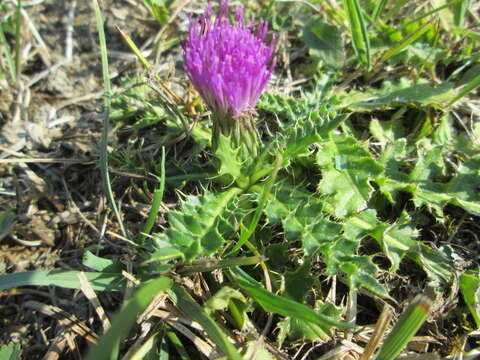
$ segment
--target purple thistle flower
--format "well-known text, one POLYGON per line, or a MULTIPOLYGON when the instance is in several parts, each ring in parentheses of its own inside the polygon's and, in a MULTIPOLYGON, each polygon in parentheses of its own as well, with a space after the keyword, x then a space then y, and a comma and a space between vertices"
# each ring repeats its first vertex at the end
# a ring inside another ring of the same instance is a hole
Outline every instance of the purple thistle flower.
POLYGON ((250 116, 253 112, 256 104, 272 73, 275 64, 273 39, 268 45, 266 40, 268 25, 265 21, 260 20, 257 31, 254 30, 255 21, 248 28, 244 22, 243 8, 237 6, 234 24, 230 24, 228 17, 228 3, 224 2, 220 7, 219 13, 213 22, 210 5, 198 23, 190 17, 189 37, 183 45, 186 71, 191 81, 215 117, 214 122, 221 122, 220 131, 228 134, 236 127, 230 122, 242 122, 244 126, 250 127, 246 120, 250 119, 251 126, 253 124, 250 116))

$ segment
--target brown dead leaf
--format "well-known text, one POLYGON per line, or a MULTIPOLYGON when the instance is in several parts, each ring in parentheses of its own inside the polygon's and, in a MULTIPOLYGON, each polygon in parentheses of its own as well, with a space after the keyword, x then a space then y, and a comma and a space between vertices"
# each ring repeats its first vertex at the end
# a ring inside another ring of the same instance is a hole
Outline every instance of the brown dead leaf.
POLYGON ((48 227, 44 221, 40 216, 34 215, 28 223, 24 224, 18 224, 14 229, 14 231, 25 239, 29 241, 36 241, 40 240, 42 245, 50 246, 54 246, 55 242, 55 230, 48 227))

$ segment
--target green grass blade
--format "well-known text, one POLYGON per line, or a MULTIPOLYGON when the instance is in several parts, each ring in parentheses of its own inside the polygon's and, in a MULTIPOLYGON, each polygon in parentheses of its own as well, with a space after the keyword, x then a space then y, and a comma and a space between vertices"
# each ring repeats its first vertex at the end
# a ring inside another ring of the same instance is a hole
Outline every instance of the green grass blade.
POLYGON ((418 295, 412 302, 403 313, 385 341, 378 354, 375 359, 378 360, 386 360, 395 359, 407 345, 410 340, 416 333, 428 317, 431 310, 432 304, 430 299, 423 295, 418 295))
POLYGON ((370 44, 366 27, 363 17, 362 10, 359 4, 358 0, 343 0, 344 7, 347 13, 348 18, 349 22, 353 45, 354 50, 357 55, 367 71, 369 70, 371 61, 370 60, 370 44))
POLYGON ((22 17, 21 12, 22 2, 21 0, 17 0, 16 16, 15 29, 15 69, 16 79, 17 81, 21 70, 21 68, 20 70, 21 64, 21 37, 22 17))
POLYGON ((378 0, 372 15, 372 21, 375 22, 376 22, 382 13, 388 1, 389 0, 378 0))
POLYGON ((456 4, 453 8, 454 18, 454 22, 455 26, 461 27, 463 24, 463 20, 464 22, 465 15, 470 3, 470 0, 463 0, 456 4))
POLYGON ((139 243, 143 244, 145 240, 147 235, 151 232, 157 218, 161 203, 163 199, 164 192, 165 186, 165 147, 162 147, 161 170, 159 185, 158 189, 155 189, 152 203, 150 212, 146 222, 143 229, 141 237, 139 243))
MULTIPOLYGON (((57 286, 67 288, 80 289, 80 282, 78 278, 80 271, 58 270, 40 270, 25 272, 20 272, 4 275, 0 275, 0 291, 11 288, 22 286, 57 286)), ((91 284, 94 290, 103 291, 119 291, 124 289, 125 285, 125 280, 123 276, 117 273, 89 272, 83 272, 91 284)))
POLYGON ((3 25, 0 21, 0 43, 3 50, 4 56, 6 60, 11 79, 14 80, 16 79, 16 71, 15 66, 10 49, 9 45, 6 39, 3 27, 3 25))
POLYGON ((187 351, 186 351, 185 347, 174 331, 169 327, 168 328, 167 332, 166 330, 166 335, 175 348, 181 360, 190 360, 190 358, 187 351))
POLYGON ((392 57, 398 54, 406 48, 417 40, 423 35, 430 29, 430 24, 427 23, 409 35, 404 39, 396 46, 390 49, 384 53, 380 60, 380 62, 386 61, 392 57))
POLYGON ((117 26, 116 27, 117 31, 119 32, 122 38, 127 45, 130 49, 135 55, 145 69, 150 70, 152 67, 148 60, 144 57, 141 51, 136 45, 130 37, 130 36, 123 31, 117 26))
POLYGON ((254 232, 259 222, 261 216, 263 212, 267 201, 270 195, 272 187, 275 181, 283 160, 281 156, 277 156, 274 166, 271 174, 263 188, 263 191, 259 199, 258 205, 253 218, 248 227, 246 227, 242 224, 240 228, 241 229, 240 238, 233 248, 228 254, 227 256, 233 255, 247 242, 254 232))
POLYGON ((455 98, 451 100, 447 107, 449 107, 466 95, 475 89, 480 86, 480 75, 479 75, 474 78, 464 87, 463 87, 455 98))
POLYGON ((161 336, 157 344, 158 354, 158 358, 157 356, 156 360, 170 360, 170 356, 169 345, 168 339, 166 335, 167 325, 162 331, 161 336))
POLYGON ((111 354, 121 341, 127 334, 130 328, 135 322, 138 316, 151 302, 160 292, 164 292, 170 289, 172 285, 172 281, 166 277, 161 277, 148 282, 137 290, 135 292, 126 305, 115 317, 110 328, 101 338, 98 344, 90 350, 86 358, 88 360, 107 359, 111 358, 111 354))
POLYGON ((454 0, 439 7, 426 12, 419 16, 409 21, 402 24, 391 31, 389 33, 393 33, 397 31, 400 31, 417 22, 444 9, 457 4, 458 3, 464 0, 454 0))
POLYGON ((111 98, 112 94, 109 73, 108 57, 106 43, 103 20, 100 8, 97 0, 92 0, 94 6, 100 45, 102 67, 104 90, 104 114, 102 134, 100 148, 100 166, 102 181, 109 202, 114 212, 124 237, 129 238, 123 223, 120 213, 116 204, 111 186, 110 178, 108 170, 108 150, 107 152, 108 138, 109 120, 111 105, 111 98))
POLYGON ((475 41, 480 41, 480 33, 464 28, 455 28, 457 29, 453 29, 452 33, 467 37, 468 38, 475 41))
POLYGON ((265 311, 278 314, 296 319, 314 323, 324 328, 328 328, 333 326, 342 329, 347 329, 355 327, 349 323, 337 321, 327 316, 318 313, 306 305, 282 296, 280 296, 268 291, 259 284, 243 271, 239 268, 231 268, 230 272, 243 290, 247 291, 252 297, 265 311))
POLYGON ((190 295, 182 286, 175 285, 171 294, 172 299, 181 310, 193 320, 199 323, 212 340, 227 357, 228 359, 235 360, 241 360, 242 358, 235 348, 221 329, 216 323, 194 299, 190 295))
POLYGON ((216 269, 220 269, 229 268, 235 266, 256 265, 267 260, 262 256, 253 256, 249 257, 224 258, 223 260, 213 261, 210 259, 206 260, 204 259, 190 263, 186 263, 176 269, 177 272, 186 275, 201 272, 210 272, 216 269))
POLYGON ((136 350, 127 360, 146 360, 150 359, 156 355, 157 351, 157 344, 160 333, 159 330, 152 335, 148 337, 148 339, 139 346, 136 350))

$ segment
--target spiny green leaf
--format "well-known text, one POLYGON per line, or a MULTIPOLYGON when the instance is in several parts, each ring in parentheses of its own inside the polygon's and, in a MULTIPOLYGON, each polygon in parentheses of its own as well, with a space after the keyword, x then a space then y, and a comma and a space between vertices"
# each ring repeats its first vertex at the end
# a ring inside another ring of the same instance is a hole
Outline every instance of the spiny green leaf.
POLYGON ((384 286, 380 284, 378 280, 372 275, 378 273, 378 268, 368 256, 356 256, 354 257, 343 257, 345 258, 337 257, 340 259, 339 268, 348 275, 348 281, 350 289, 357 289, 362 287, 382 297, 388 298, 389 296, 384 286))
POLYGON ((460 165, 457 170, 457 173, 446 186, 446 193, 451 196, 450 202, 460 206, 473 214, 480 215, 480 156, 473 157, 460 165))
POLYGON ((378 177, 383 172, 383 167, 376 162, 368 151, 366 151, 353 137, 349 137, 342 135, 333 136, 330 141, 322 144, 321 148, 317 155, 317 164, 322 168, 322 178, 318 186, 318 191, 322 194, 329 195, 327 201, 331 206, 331 210, 334 215, 339 218, 343 218, 354 213, 358 212, 364 208, 373 191, 370 181, 378 177))
POLYGON ((262 96, 259 102, 258 107, 273 113, 278 120, 278 125, 282 131, 277 132, 276 139, 280 144, 288 160, 300 155, 308 153, 310 146, 323 138, 328 138, 330 132, 337 128, 347 117, 343 115, 338 115, 332 107, 325 105, 324 97, 328 94, 327 78, 324 85, 319 90, 314 92, 299 99, 295 98, 286 98, 279 95, 267 94, 262 96), (284 117, 286 121, 281 121, 284 117))
POLYGON ((283 271, 285 264, 287 264, 290 259, 289 252, 291 249, 291 245, 287 242, 277 243, 269 244, 265 251, 265 255, 268 259, 269 268, 274 271, 283 271))
POLYGON ((376 265, 367 256, 358 256, 358 250, 360 246, 361 236, 348 238, 343 236, 343 227, 341 223, 332 221, 327 218, 327 214, 323 210, 323 202, 317 197, 300 187, 294 187, 283 181, 275 186, 275 198, 270 201, 266 209, 266 214, 269 221, 275 224, 281 223, 284 229, 285 236, 289 241, 301 240, 305 255, 310 256, 319 251, 323 256, 323 260, 326 264, 328 273, 332 275, 341 274, 348 270, 348 276, 353 278, 349 283, 355 287, 364 287, 381 296, 388 297, 388 293, 375 277, 378 272, 376 265), (344 270, 341 264, 346 264, 344 270))
MULTIPOLYGON (((306 255, 313 255, 318 250, 330 245, 338 236, 342 230, 342 225, 338 223, 331 221, 324 217, 315 216, 316 219, 312 221, 308 221, 305 216, 299 218, 303 221, 307 220, 304 224, 304 226, 300 234, 304 250, 306 255)), ((315 206, 306 206, 301 212, 305 213, 309 211, 315 211, 315 206)), ((327 264, 330 260, 326 260, 327 264)))
POLYGON ((242 164, 240 160, 239 154, 239 150, 234 148, 232 143, 229 138, 222 134, 220 134, 216 151, 214 156, 219 159, 220 163, 220 167, 218 171, 218 175, 220 176, 229 175, 234 181, 241 176, 242 164))
POLYGON ((267 216, 268 222, 274 225, 280 224, 285 217, 286 217, 299 206, 303 206, 310 198, 313 194, 309 192, 303 187, 290 185, 286 180, 277 183, 273 186, 271 199, 267 204, 264 211, 267 216))
POLYGON ((324 243, 320 250, 323 255, 323 258, 327 266, 327 270, 330 275, 339 275, 346 274, 349 287, 354 291, 362 287, 382 297, 389 297, 387 289, 375 278, 379 271, 377 266, 373 262, 370 256, 358 255, 361 238, 357 238, 352 240, 340 235, 339 237, 324 243))
POLYGON ((322 140, 315 128, 315 124, 312 120, 307 120, 303 122, 299 122, 293 126, 288 130, 284 132, 285 134, 286 153, 289 158, 292 158, 299 154, 307 152, 310 146, 318 141, 322 140))
POLYGON ((406 148, 406 142, 398 141, 386 149, 379 161, 385 168, 385 176, 377 179, 377 183, 384 195, 393 202, 400 191, 410 192, 413 197, 413 202, 417 207, 424 206, 431 208, 439 214, 443 214, 443 207, 450 203, 461 207, 472 214, 480 214, 480 195, 478 191, 480 187, 480 157, 476 156, 459 165, 455 174, 448 183, 435 181, 437 177, 441 177, 446 169, 443 158, 443 146, 435 146, 424 153, 421 149, 417 149, 418 158, 413 169, 408 173, 400 169, 409 163, 406 148))
POLYGON ((304 117, 307 113, 306 109, 304 109, 301 102, 296 99, 292 97, 285 97, 281 95, 277 94, 266 93, 261 96, 257 105, 259 109, 261 109, 272 113, 279 117, 284 118, 291 123, 295 122, 299 117, 304 117))
POLYGON ((431 282, 449 284, 453 279, 454 270, 453 252, 451 248, 447 247, 442 247, 438 249, 434 249, 424 244, 420 244, 418 252, 414 253, 409 256, 421 266, 426 273, 431 282))
POLYGON ((294 187, 285 182, 281 182, 276 185, 273 191, 275 198, 269 201, 266 207, 265 211, 268 221, 273 224, 282 224, 286 239, 293 241, 298 239, 302 240, 304 250, 307 255, 311 255, 317 251, 323 242, 329 242, 338 235, 341 230, 341 225, 331 221, 325 218, 326 214, 323 211, 323 202, 313 194, 300 187, 294 187))
POLYGON ((198 196, 188 196, 182 204, 180 211, 174 211, 170 212, 168 217, 170 226, 164 233, 158 235, 156 241, 158 248, 171 247, 176 248, 183 253, 185 260, 190 262, 200 255, 211 255, 223 244, 224 238, 222 234, 228 231, 231 227, 230 223, 224 217, 227 213, 227 208, 231 200, 242 191, 237 188, 231 188, 231 189, 218 195, 208 192, 198 196))
POLYGON ((418 234, 407 213, 403 212, 400 217, 395 223, 391 224, 381 221, 377 218, 375 210, 370 209, 348 219, 344 227, 346 237, 353 240, 368 235, 376 240, 391 263, 390 271, 397 271, 401 261, 407 256, 415 261, 427 274, 430 279, 442 283, 447 282, 451 279, 453 272, 451 259, 448 255, 439 250, 435 251, 431 249, 417 240, 418 234))
POLYGON ((303 302, 308 295, 312 288, 313 282, 314 282, 311 271, 311 262, 307 260, 305 263, 295 269, 295 271, 290 271, 285 273, 285 290, 283 295, 292 299, 299 302, 303 302))
POLYGON ((346 237, 352 239, 360 238, 366 235, 373 237, 379 244, 387 257, 391 263, 390 271, 394 272, 398 270, 399 265, 404 256, 410 252, 417 251, 418 244, 416 240, 418 233, 414 227, 410 226, 410 219, 407 213, 403 213, 401 217, 396 223, 392 224, 386 223, 378 220, 375 209, 369 209, 349 219, 346 223, 344 228, 346 237))
MULTIPOLYGON (((281 321, 277 326, 279 329, 279 333, 277 337, 279 343, 282 344, 286 337, 293 340, 298 340, 296 339, 314 341, 320 339, 326 342, 329 338, 329 331, 323 327, 311 322, 300 320, 293 318, 287 318, 281 321)), ((341 320, 340 315, 341 317, 342 310, 329 303, 322 303, 317 300, 315 312, 337 319, 339 321, 341 320)))
POLYGON ((320 141, 324 138, 328 138, 329 133, 333 130, 338 127, 339 124, 345 120, 345 117, 339 116, 332 117, 327 113, 323 113, 315 111, 310 113, 305 119, 299 119, 282 132, 280 136, 281 138, 280 143, 284 144, 285 150, 285 155, 289 160, 301 155, 308 153, 312 145, 320 141))

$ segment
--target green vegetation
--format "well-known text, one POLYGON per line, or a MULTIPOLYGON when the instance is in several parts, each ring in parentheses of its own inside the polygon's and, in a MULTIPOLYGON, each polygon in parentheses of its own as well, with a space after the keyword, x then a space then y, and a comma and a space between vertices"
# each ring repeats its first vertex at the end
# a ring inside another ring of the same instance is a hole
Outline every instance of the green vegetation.
MULTIPOLYGON (((110 329, 85 351, 89 359, 117 359, 129 352, 129 359, 185 359, 222 357, 229 359, 319 358, 333 349, 344 355, 350 352, 359 356, 368 345, 372 359, 394 359, 403 352, 430 352, 447 359, 474 359, 480 348, 478 333, 480 322, 480 250, 478 220, 480 213, 480 130, 478 88, 480 84, 479 17, 472 1, 312 1, 289 1, 245 2, 247 14, 267 19, 276 35, 278 64, 273 81, 257 105, 256 125, 262 140, 257 158, 245 160, 229 138, 222 135, 213 154, 211 147, 211 127, 205 106, 185 78, 176 84, 153 73, 153 68, 126 33, 121 35, 144 67, 144 75, 124 79, 121 93, 112 93, 108 65, 109 44, 105 40, 101 9, 96 5, 104 84, 103 134, 99 148, 99 172, 112 213, 129 250, 122 255, 102 257, 86 249, 82 264, 90 271, 57 269, 0 275, 0 290, 29 285, 80 288, 82 272, 100 299, 104 293, 123 294, 110 329), (124 188, 116 183, 112 168, 150 178, 136 181, 133 196, 150 201, 151 209, 134 229, 127 210, 118 205, 124 188), (128 140, 108 138, 111 122, 128 140), (390 312, 392 320, 382 327, 379 317, 382 310, 390 312), (415 334, 428 336, 434 340, 416 339, 417 346, 407 347, 415 334), (161 130, 154 142, 147 133, 153 128, 161 130), (155 157, 142 149, 148 145, 156 149, 155 157), (162 201, 176 204, 162 210, 162 201), (376 328, 376 339, 366 326, 376 328), (134 279, 123 277, 127 270, 134 279)), ((159 26, 171 26, 172 1, 143 0, 159 26)), ((13 79, 20 71, 17 48, 4 47, 5 73, 13 79)), ((1 238, 9 232, 15 221, 9 211, 0 214, 1 238)), ((20 349, 11 343, 0 348, 0 353, 17 360, 20 349)), ((5 33, 11 24, 0 24, 0 43, 8 46, 5 33)), ((170 51, 179 53, 177 34, 172 33, 170 51)))

